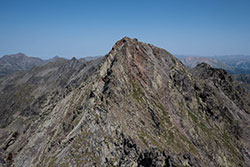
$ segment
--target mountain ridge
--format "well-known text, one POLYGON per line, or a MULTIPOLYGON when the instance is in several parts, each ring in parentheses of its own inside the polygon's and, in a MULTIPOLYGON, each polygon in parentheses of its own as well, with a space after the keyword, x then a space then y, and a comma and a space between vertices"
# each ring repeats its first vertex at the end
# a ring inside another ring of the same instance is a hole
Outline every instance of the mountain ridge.
POLYGON ((246 166, 249 162, 249 107, 249 96, 231 77, 226 71, 212 68, 206 64, 202 64, 190 71, 176 58, 167 51, 131 38, 126 37, 116 42, 108 54, 95 60, 85 63, 76 59, 67 60, 58 64, 58 68, 55 69, 53 64, 35 68, 29 72, 12 76, 5 81, 0 79, 0 90, 1 96, 10 99, 4 102, 0 98, 0 103, 7 108, 0 107, 1 116, 4 113, 14 118, 1 127, 1 148, 5 157, 9 157, 11 152, 12 157, 8 162, 13 163, 17 166, 189 166, 246 166), (19 95, 21 99, 29 98, 23 106, 13 103, 13 98, 25 89, 27 93, 19 95), (22 127, 20 131, 15 130, 17 126, 22 127), (8 90, 16 90, 10 94, 8 90), (14 105, 17 109, 13 112, 14 105))

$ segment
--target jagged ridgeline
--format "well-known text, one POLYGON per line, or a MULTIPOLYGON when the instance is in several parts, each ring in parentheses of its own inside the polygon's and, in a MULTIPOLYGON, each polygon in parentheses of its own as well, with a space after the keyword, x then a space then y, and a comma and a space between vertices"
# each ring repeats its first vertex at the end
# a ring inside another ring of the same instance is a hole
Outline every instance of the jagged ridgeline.
POLYGON ((63 59, 55 60, 45 65, 34 68, 30 71, 11 75, 0 80, 0 110, 1 118, 0 141, 1 145, 0 156, 1 165, 11 164, 17 167, 25 167, 36 166, 40 167, 69 166, 115 166, 132 167, 141 166, 147 167, 154 166, 164 166, 168 167, 177 166, 250 166, 250 107, 249 94, 234 81, 226 71, 212 68, 208 65, 203 63, 190 70, 186 69, 184 65, 167 51, 139 41, 125 37, 116 43, 107 55, 91 61, 80 61, 76 59, 68 60, 63 59))

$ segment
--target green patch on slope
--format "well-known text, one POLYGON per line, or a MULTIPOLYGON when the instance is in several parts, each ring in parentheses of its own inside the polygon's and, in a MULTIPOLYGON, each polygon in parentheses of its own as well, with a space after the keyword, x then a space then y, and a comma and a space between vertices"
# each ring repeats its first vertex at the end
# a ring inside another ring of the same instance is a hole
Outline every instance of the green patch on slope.
POLYGON ((146 139, 146 133, 145 135, 144 131, 139 132, 139 135, 138 135, 142 142, 147 146, 148 146, 148 143, 146 139))
POLYGON ((195 123, 197 123, 198 122, 198 118, 190 111, 188 111, 188 114, 195 123))
POLYGON ((134 99, 135 99, 139 102, 142 102, 143 100, 143 93, 140 86, 134 82, 130 80, 130 83, 132 86, 133 91, 132 89, 132 95, 134 99))
POLYGON ((156 107, 157 106, 162 112, 163 116, 162 119, 163 117, 162 121, 163 120, 170 126, 172 126, 172 122, 171 121, 168 117, 168 113, 164 106, 159 102, 158 104, 156 101, 153 101, 156 107))

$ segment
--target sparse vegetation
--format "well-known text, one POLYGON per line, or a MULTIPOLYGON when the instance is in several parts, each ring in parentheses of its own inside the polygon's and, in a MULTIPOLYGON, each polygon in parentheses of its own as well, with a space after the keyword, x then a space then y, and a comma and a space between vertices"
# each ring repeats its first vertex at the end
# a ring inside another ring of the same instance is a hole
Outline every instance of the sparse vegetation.
POLYGON ((138 102, 142 102, 143 100, 143 93, 140 86, 134 82, 132 81, 130 81, 130 82, 132 86, 133 91, 132 94, 133 98, 135 98, 138 102))

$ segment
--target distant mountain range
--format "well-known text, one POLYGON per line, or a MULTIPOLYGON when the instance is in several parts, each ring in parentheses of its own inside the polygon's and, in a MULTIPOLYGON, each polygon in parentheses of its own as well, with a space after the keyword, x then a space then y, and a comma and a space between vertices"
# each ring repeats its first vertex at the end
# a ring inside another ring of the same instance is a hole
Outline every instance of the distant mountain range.
MULTIPOLYGON (((28 71, 32 69, 34 67, 40 66, 52 61, 56 61, 61 59, 61 61, 66 60, 68 60, 67 59, 56 56, 50 59, 45 60, 35 57, 30 57, 22 53, 18 53, 16 54, 6 55, 0 58, 0 78, 19 71, 28 71)), ((82 62, 90 61, 96 59, 101 56, 98 56, 94 57, 85 57, 78 60, 82 62)))
POLYGON ((228 65, 232 67, 234 69, 231 71, 229 71, 230 73, 235 74, 250 74, 250 55, 229 55, 227 56, 218 56, 212 57, 215 59, 228 65))
POLYGON ((189 67, 194 67, 203 62, 208 64, 212 66, 214 68, 220 68, 230 71, 234 70, 232 69, 234 68, 224 63, 213 58, 202 57, 198 57, 194 56, 195 57, 186 57, 180 60, 185 64, 183 65, 185 65, 189 67))
POLYGON ((229 73, 234 74, 250 74, 250 56, 242 55, 232 55, 220 56, 206 57, 190 56, 176 55, 176 57, 180 59, 183 63, 185 65, 189 67, 194 67, 199 64, 203 62, 204 62, 210 65, 214 68, 221 68, 227 70, 229 73))
MULTIPOLYGON (((250 76, 250 56, 238 55, 218 56, 208 57, 192 56, 178 55, 174 55, 182 61, 185 66, 193 68, 194 67, 203 62, 208 64, 212 66, 210 67, 216 68, 220 68, 224 69, 230 73, 233 74, 249 74, 250 76)), ((22 53, 16 53, 18 54, 6 55, 0 58, 0 78, 18 71, 26 71, 30 70, 34 67, 43 65, 49 62, 59 58, 60 59, 65 59, 58 56, 56 56, 50 59, 46 60, 41 59, 36 57, 30 57, 22 53)), ((87 61, 91 61, 96 59, 100 57, 101 56, 96 56, 92 57, 88 57, 80 58, 79 60, 84 62, 87 61)), ((248 75, 242 75, 241 78, 246 76, 248 75)), ((234 78, 238 78, 240 77, 236 77, 234 78)))

